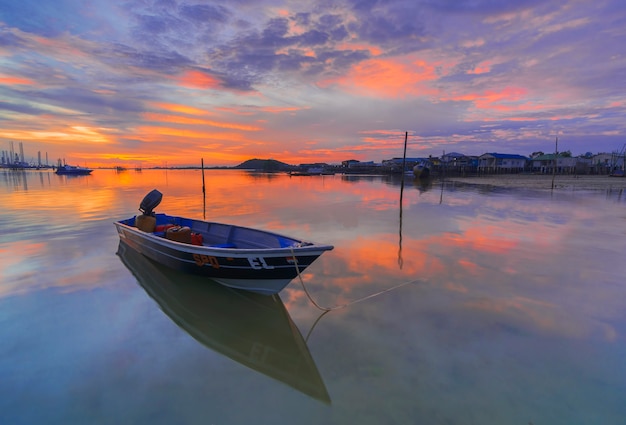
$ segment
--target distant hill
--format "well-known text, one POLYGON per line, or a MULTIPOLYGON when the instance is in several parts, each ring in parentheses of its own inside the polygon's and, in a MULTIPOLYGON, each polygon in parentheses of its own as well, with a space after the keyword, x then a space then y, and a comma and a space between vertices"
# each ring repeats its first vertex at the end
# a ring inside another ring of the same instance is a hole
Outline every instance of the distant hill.
POLYGON ((270 159, 250 159, 232 168, 241 169, 249 169, 265 171, 279 171, 288 170, 294 167, 284 163, 276 160, 270 159))

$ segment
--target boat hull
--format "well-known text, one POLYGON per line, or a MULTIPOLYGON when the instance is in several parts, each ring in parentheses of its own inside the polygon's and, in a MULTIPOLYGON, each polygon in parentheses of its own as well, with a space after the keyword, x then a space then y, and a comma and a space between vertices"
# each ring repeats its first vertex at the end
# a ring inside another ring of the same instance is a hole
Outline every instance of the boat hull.
POLYGON ((156 233, 145 232, 133 226, 134 218, 115 222, 120 239, 135 250, 158 263, 179 271, 207 277, 225 286, 270 295, 278 293, 317 259, 324 252, 334 248, 329 245, 321 245, 304 242, 277 234, 239 226, 221 224, 157 214, 157 224, 173 223, 187 226, 203 235, 204 241, 211 241, 214 236, 210 230, 214 228, 227 228, 230 234, 252 235, 256 238, 275 242, 276 247, 238 248, 242 243, 241 239, 231 238, 236 244, 194 245, 169 240, 156 233))

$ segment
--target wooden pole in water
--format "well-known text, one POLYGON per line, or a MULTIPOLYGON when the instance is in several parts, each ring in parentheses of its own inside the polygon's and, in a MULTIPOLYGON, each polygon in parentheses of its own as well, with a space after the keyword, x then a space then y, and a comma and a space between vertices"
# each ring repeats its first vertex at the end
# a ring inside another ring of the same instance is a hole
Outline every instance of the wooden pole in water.
POLYGON ((203 219, 207 220, 206 219, 206 197, 205 184, 204 165, 203 158, 201 158, 202 179, 202 183, 203 203, 203 219))
POLYGON ((204 166, 203 157, 201 160, 202 178, 202 191, 204 195, 205 193, 205 179, 204 170, 204 166))
POLYGON ((402 207, 403 195, 403 194, 405 175, 406 154, 408 137, 408 132, 405 132, 404 150, 402 166, 401 188, 400 201, 400 207, 402 207))
POLYGON ((404 180, 406 161, 406 155, 408 136, 408 132, 405 132, 404 149, 402 167, 402 179, 401 177, 402 187, 404 184, 404 180))
POLYGON ((404 150, 402 166, 401 189, 400 195, 399 210, 399 239, 398 262, 399 267, 401 270, 403 265, 402 250, 402 217, 403 197, 404 183, 405 175, 406 153, 408 137, 408 132, 405 132, 404 150))
POLYGON ((556 172, 557 163, 558 153, 558 136, 556 137, 555 146, 555 155, 553 168, 553 172, 551 190, 555 189, 554 188, 554 184, 556 172))
MULTIPOLYGON (((438 203, 442 204, 444 187, 445 179, 445 164, 443 160, 440 164, 442 172, 441 185, 440 202, 438 203)), ((443 150, 442 160, 445 158, 445 150, 443 150)))

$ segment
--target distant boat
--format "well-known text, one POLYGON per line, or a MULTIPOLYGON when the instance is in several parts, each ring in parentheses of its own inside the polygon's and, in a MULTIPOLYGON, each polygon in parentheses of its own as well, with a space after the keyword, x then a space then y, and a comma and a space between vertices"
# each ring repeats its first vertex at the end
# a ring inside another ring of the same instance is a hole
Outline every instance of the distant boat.
POLYGON ((277 294, 327 250, 332 250, 334 246, 308 242, 267 231, 230 224, 219 223, 163 214, 154 214, 153 209, 161 202, 162 194, 156 189, 144 197, 139 209, 143 214, 114 222, 120 239, 137 251, 151 259, 176 270, 188 273, 200 275, 226 286, 267 295, 277 294))
POLYGON ((430 177, 430 163, 427 161, 420 161, 414 166, 413 170, 413 174, 415 178, 425 179, 426 178, 430 177))
POLYGON ((77 166, 65 165, 61 165, 57 167, 55 173, 58 175, 89 175, 93 170, 88 168, 77 166))
POLYGON ((279 296, 265 296, 245 291, 234 290, 220 285, 207 285, 202 277, 180 273, 148 259, 120 241, 117 254, 149 296, 153 298, 164 313, 182 329, 206 347, 258 372, 277 380, 309 396, 326 403, 331 402, 328 392, 303 337, 294 323, 279 296))

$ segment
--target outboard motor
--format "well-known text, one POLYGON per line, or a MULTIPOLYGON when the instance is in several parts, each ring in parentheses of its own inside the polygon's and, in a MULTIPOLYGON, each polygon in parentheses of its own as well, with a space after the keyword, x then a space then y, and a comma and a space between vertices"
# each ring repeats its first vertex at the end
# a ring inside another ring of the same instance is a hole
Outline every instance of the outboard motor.
POLYGON ((162 193, 155 189, 154 189, 145 196, 140 205, 139 210, 145 215, 154 215, 153 211, 160 203, 162 199, 162 193))
POLYGON ((135 222, 136 227, 141 230, 150 233, 155 231, 156 221, 154 210, 160 203, 162 199, 162 193, 155 189, 146 195, 140 204, 139 209, 143 214, 136 217, 135 222))

